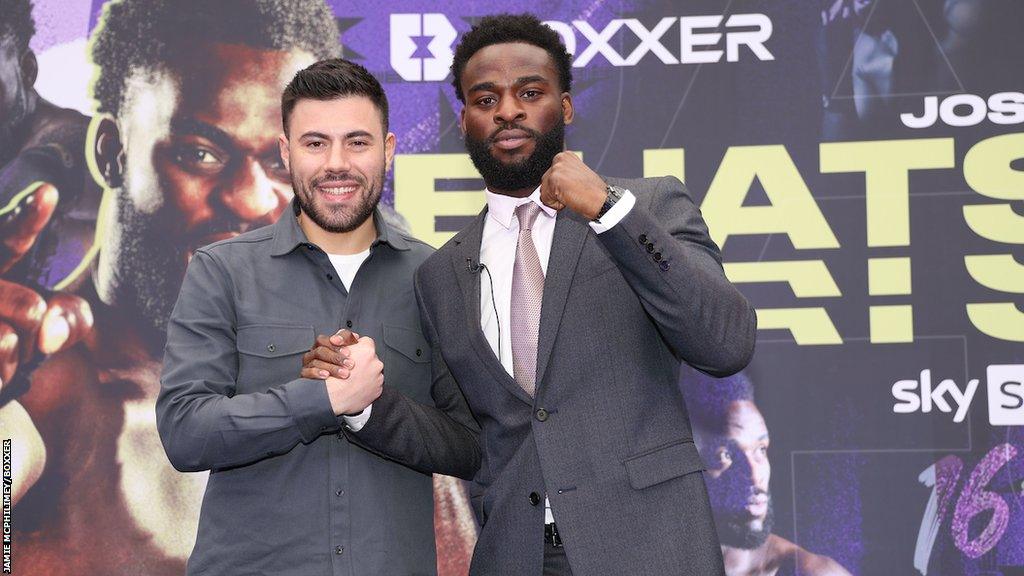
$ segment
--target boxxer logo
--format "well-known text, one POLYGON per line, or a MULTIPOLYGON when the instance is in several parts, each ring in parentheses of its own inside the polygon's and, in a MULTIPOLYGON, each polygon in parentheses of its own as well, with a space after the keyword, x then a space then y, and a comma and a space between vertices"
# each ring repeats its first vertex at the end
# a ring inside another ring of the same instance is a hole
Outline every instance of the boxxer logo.
POLYGON ((665 64, 691 64, 720 62, 724 54, 726 62, 737 62, 742 52, 763 61, 774 60, 773 56, 765 46, 773 31, 772 21, 766 14, 731 14, 727 19, 722 15, 664 17, 650 28, 637 19, 614 19, 599 30, 586 21, 575 20, 570 23, 546 20, 547 25, 560 34, 569 52, 574 55, 573 67, 584 67, 600 55, 614 66, 635 66, 648 54, 665 64), (584 40, 587 46, 578 52, 578 37, 584 40), (616 41, 619 34, 625 34, 625 42, 616 41), (636 46, 625 52, 620 52, 623 46, 636 46))
MULTIPOLYGON (((601 59, 616 67, 633 67, 645 59, 656 59, 668 65, 733 62, 752 57, 762 61, 775 60, 765 44, 773 34, 772 20, 766 14, 750 13, 746 14, 665 17, 648 25, 635 18, 615 19, 596 27, 583 19, 565 22, 551 20, 543 22, 561 36, 569 53, 574 55, 572 67, 581 68, 601 59)), ((392 14, 390 21, 390 59, 392 68, 406 81, 442 81, 447 77, 453 57, 453 45, 458 33, 444 14, 392 14)))
POLYGON ((443 14, 433 13, 431 14, 392 14, 390 18, 390 62, 393 69, 406 81, 443 81, 447 76, 453 60, 452 46, 457 36, 457 31, 443 14))
MULTIPOLYGON (((965 419, 979 385, 979 379, 970 379, 962 389, 953 379, 944 379, 935 384, 930 369, 921 370, 919 379, 899 380, 892 385, 892 394, 896 401, 892 408, 895 413, 905 414, 919 412, 928 413, 935 409, 945 413, 953 413, 953 421, 959 423, 965 419)), ((1024 365, 989 365, 987 369, 987 391, 990 424, 995 426, 1024 425, 1024 365)))

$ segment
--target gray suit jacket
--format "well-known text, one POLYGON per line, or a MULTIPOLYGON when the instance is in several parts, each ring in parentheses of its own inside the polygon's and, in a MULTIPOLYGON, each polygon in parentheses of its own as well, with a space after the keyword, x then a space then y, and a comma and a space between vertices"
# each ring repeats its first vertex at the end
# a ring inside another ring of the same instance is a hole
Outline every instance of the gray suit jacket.
MULTIPOLYGON (((473 506, 483 524, 471 567, 471 574, 540 575, 543 555, 544 494, 548 495, 574 574, 723 575, 722 559, 687 413, 677 382, 680 359, 712 375, 728 375, 745 367, 753 353, 757 318, 747 301, 724 276, 719 251, 682 183, 673 178, 608 181, 633 191, 638 201, 628 215, 609 231, 597 236, 582 217, 566 209, 558 215, 544 289, 538 348, 536 396, 531 399, 504 370, 480 330, 480 277, 466 266, 479 258, 485 212, 425 262, 416 273, 416 288, 426 337, 435 352, 433 366, 435 402, 468 429, 477 430, 482 464, 474 479, 473 506)), ((442 464, 432 443, 438 424, 432 415, 389 391, 374 406, 373 416, 359 436, 364 442, 403 461, 427 469, 442 464)))

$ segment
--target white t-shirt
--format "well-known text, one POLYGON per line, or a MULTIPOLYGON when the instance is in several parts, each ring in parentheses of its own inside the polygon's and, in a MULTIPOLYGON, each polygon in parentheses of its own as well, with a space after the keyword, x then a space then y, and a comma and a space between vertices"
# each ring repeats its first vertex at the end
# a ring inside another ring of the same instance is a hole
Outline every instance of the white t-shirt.
POLYGON ((328 254, 330 260, 345 288, 350 291, 352 282, 359 269, 370 253, 370 248, 357 254, 346 255, 328 254))

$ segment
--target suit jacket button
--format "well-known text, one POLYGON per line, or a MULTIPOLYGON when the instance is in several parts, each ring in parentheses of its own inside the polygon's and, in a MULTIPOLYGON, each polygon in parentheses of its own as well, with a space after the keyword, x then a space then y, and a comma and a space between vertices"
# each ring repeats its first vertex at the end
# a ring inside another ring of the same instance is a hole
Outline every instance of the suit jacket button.
POLYGON ((641 234, 638 239, 641 244, 646 244, 648 239, 646 234, 641 234))
POLYGON ((653 253, 655 249, 654 244, 650 242, 649 241, 646 245, 646 251, 649 253, 653 253))
POLYGON ((662 259, 662 254, 659 252, 655 252, 653 256, 653 260, 656 262, 660 262, 662 259))
POLYGON ((664 260, 660 263, 660 269, 663 271, 667 271, 669 268, 669 262, 664 260))
POLYGON ((542 408, 541 408, 536 411, 535 416, 538 421, 543 422, 547 420, 549 415, 548 411, 542 408))
POLYGON ((529 501, 532 506, 537 506, 541 500, 540 495, 536 492, 531 492, 529 496, 529 501))

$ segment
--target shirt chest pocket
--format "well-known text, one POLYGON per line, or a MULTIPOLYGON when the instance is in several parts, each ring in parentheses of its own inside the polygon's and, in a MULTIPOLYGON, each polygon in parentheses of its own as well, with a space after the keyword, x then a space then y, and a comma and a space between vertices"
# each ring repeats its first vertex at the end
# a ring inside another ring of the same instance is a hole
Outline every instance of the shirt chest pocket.
POLYGON ((263 392, 276 385, 280 385, 300 377, 301 363, 301 355, 312 348, 314 341, 314 331, 312 326, 306 326, 281 324, 255 324, 237 328, 237 343, 239 368, 237 382, 238 393, 263 392))
POLYGON ((432 404, 430 393, 431 378, 430 374, 431 358, 430 349, 423 335, 417 330, 399 326, 383 325, 384 354, 379 356, 384 363, 385 385, 396 388, 417 401, 432 404))

